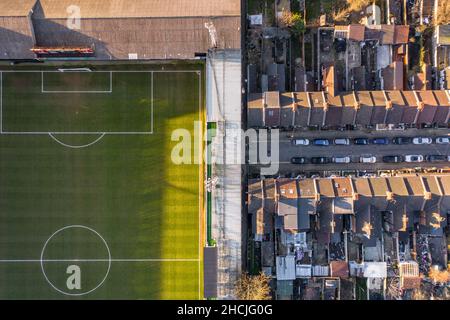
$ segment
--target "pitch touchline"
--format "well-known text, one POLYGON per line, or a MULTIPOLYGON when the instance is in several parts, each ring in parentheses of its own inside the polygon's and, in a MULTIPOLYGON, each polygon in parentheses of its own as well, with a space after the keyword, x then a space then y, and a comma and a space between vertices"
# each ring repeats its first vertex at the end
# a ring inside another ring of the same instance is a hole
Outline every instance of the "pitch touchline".
POLYGON ((197 262, 201 259, 46 259, 42 260, 38 259, 7 259, 5 260, 0 260, 0 263, 20 263, 55 262, 110 262, 108 261, 115 262, 197 262))

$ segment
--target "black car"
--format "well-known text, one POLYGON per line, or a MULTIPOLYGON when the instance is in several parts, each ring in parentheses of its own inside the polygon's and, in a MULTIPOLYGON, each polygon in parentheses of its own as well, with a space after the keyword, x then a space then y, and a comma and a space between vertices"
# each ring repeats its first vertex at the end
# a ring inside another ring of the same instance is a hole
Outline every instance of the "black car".
POLYGON ((394 155, 390 156, 383 156, 382 161, 386 163, 400 163, 404 161, 404 158, 400 155, 394 155))
POLYGON ((404 144, 410 144, 412 141, 412 139, 408 137, 397 137, 393 138, 392 142, 395 144, 401 145, 404 144))
POLYGON ((366 138, 355 138, 354 140, 354 144, 357 145, 367 145, 369 144, 369 140, 366 138))
POLYGON ((311 163, 314 164, 326 164, 331 163, 331 159, 327 157, 312 157, 311 159, 311 163))
POLYGON ((426 161, 431 162, 447 162, 447 156, 443 155, 428 155, 425 157, 426 161))
POLYGON ((306 162, 306 158, 304 157, 292 157, 291 159, 291 163, 294 164, 305 164, 306 162))
POLYGON ((375 138, 371 140, 372 145, 373 144, 380 145, 385 145, 389 144, 389 139, 387 138, 375 138))

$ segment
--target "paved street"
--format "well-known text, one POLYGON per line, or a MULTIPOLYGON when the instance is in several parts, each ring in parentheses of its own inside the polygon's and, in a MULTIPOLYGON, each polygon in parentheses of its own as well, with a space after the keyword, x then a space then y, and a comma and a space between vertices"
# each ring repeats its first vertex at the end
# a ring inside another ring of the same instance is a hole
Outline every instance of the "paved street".
MULTIPOLYGON (((449 163, 406 163, 390 164, 382 162, 382 157, 388 155, 450 155, 450 145, 439 145, 435 144, 427 145, 396 145, 391 143, 387 145, 367 145, 363 146, 351 144, 347 146, 331 145, 327 147, 315 146, 293 146, 291 140, 292 131, 288 133, 284 132, 280 134, 280 174, 290 174, 304 171, 359 170, 373 171, 420 167, 429 168, 442 168, 449 167, 449 163), (340 164, 332 163, 325 165, 316 165, 309 163, 302 165, 294 165, 289 162, 292 157, 333 157, 336 156, 350 156, 353 163, 345 164, 340 164), (376 156, 377 160, 376 164, 363 164, 358 162, 361 155, 371 155, 376 156)), ((401 131, 372 131, 372 133, 357 131, 347 131, 343 132, 333 131, 308 131, 295 133, 295 138, 305 138, 310 139, 312 145, 312 139, 321 138, 326 138, 332 140, 335 138, 348 138, 351 140, 356 137, 363 137, 371 139, 378 137, 388 137, 391 141, 393 137, 415 137, 419 136, 428 137, 444 136, 449 134, 447 129, 409 129, 401 131)), ((252 166, 252 172, 256 172, 258 166, 252 166)))

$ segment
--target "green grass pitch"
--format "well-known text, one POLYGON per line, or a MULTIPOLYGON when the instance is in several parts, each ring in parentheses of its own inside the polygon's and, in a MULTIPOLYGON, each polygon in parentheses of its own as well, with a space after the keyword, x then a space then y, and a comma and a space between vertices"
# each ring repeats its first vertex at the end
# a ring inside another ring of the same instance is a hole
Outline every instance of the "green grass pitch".
MULTIPOLYGON (((182 127, 194 133, 194 121, 202 120, 202 72, 197 72, 2 72, 2 133, 0 137, 0 299, 202 299, 201 225, 202 217, 202 168, 198 165, 174 165, 171 160, 171 150, 177 142, 171 140, 171 131, 182 127), (77 268, 78 285, 71 277, 71 266, 77 268)), ((202 64, 188 66, 201 71, 202 64)))

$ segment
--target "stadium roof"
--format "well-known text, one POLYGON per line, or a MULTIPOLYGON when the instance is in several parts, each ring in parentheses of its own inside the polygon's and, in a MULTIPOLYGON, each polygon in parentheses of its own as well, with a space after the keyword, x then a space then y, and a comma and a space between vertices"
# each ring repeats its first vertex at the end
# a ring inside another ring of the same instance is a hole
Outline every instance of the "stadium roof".
POLYGON ((240 0, 201 0, 197 1, 183 0, 165 1, 161 0, 20 0, 0 0, 0 7, 0 59, 21 59, 34 57, 30 50, 33 46, 53 48, 62 47, 89 47, 95 50, 95 59, 107 60, 112 59, 193 59, 197 53, 207 52, 210 48, 225 49, 240 49, 240 0), (80 8, 81 21, 79 29, 68 29, 67 20, 71 15, 69 6, 76 6, 80 8), (31 20, 26 22, 25 18, 31 13, 31 20))
POLYGON ((0 17, 23 17, 28 16, 28 15, 31 11, 32 8, 36 2, 36 0, 1 0, 0 3, 0 17))
MULTIPOLYGON (((44 16, 49 19, 67 18, 68 15, 67 8, 71 6, 79 6, 82 19, 93 18, 156 18, 179 17, 196 17, 229 16, 240 16, 240 0, 229 0, 225 1, 221 0, 169 0, 88 0, 39 0, 44 16)), ((29 2, 33 0, 26 0, 29 2)))

